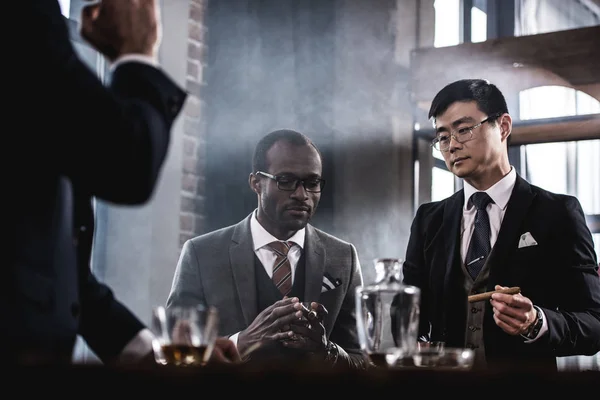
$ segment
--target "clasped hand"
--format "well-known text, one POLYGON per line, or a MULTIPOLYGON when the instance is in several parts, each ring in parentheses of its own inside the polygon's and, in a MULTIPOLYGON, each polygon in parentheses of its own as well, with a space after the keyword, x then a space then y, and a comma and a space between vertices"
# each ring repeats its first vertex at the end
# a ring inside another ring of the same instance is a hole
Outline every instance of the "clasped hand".
POLYGON ((284 299, 280 300, 269 306, 259 313, 249 326, 239 333, 237 347, 243 359, 253 350, 270 342, 278 342, 282 340, 291 338, 294 334, 290 327, 292 323, 303 316, 302 305, 297 297, 289 298, 285 297, 284 299))
POLYGON ((306 309, 297 297, 285 298, 264 309, 244 331, 240 332, 238 339, 238 349, 244 359, 252 349, 261 346, 267 342, 278 342, 289 348, 297 349, 316 353, 325 352, 327 341, 325 329, 322 323, 323 319, 328 313, 325 307, 315 302, 311 303, 311 310, 306 309))
POLYGON ((323 323, 323 319, 328 313, 325 307, 321 304, 314 302, 310 302, 310 309, 303 306, 303 312, 302 317, 292 322, 289 329, 294 333, 291 337, 283 341, 285 347, 301 350, 311 353, 325 353, 328 341, 323 323))

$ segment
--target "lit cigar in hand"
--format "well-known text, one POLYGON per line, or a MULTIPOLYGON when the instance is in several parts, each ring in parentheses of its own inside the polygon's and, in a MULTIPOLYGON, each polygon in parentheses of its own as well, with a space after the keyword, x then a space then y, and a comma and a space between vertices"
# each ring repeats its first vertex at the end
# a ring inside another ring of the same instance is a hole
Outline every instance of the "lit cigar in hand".
POLYGON ((468 301, 469 303, 491 299, 492 294, 496 293, 511 294, 516 294, 520 293, 520 287, 512 287, 504 289, 496 290, 468 296, 468 301))
POLYGON ((327 309, 323 305, 318 303, 317 309, 312 309, 312 302, 302 302, 304 317, 309 321, 317 321, 322 324, 324 318, 328 313, 327 309))
POLYGON ((315 319, 319 316, 318 315, 316 311, 312 309, 311 304, 311 302, 301 302, 302 306, 303 310, 302 310, 304 313, 306 318, 310 320, 309 316, 315 319))

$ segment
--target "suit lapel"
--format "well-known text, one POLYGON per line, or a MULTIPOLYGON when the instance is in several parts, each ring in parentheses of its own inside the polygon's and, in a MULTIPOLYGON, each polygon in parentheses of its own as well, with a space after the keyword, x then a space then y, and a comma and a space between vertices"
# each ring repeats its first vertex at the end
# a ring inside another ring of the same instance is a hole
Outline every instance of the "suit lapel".
POLYGON ((307 224, 306 229, 305 246, 304 250, 305 258, 305 274, 306 274, 304 295, 305 295, 304 301, 318 301, 321 291, 325 262, 326 252, 320 241, 318 236, 312 226, 308 225, 307 224))
POLYGON ((234 283, 236 287, 246 325, 247 326, 252 322, 257 314, 257 301, 256 284, 254 266, 255 259, 254 254, 252 237, 250 227, 251 214, 244 220, 237 224, 234 231, 229 249, 230 262, 234 283))
POLYGON ((443 232, 445 240, 445 254, 447 254, 444 278, 444 292, 447 288, 448 287, 453 264, 459 258, 460 246, 458 245, 460 242, 460 227, 462 216, 462 209, 464 202, 464 190, 461 190, 448 199, 444 209, 443 226, 443 232))
POLYGON ((511 283, 506 281, 506 276, 511 276, 510 271, 511 265, 505 260, 516 251, 521 228, 535 195, 531 190, 531 185, 518 175, 517 177, 514 188, 507 206, 506 212, 501 225, 498 237, 493 249, 490 260, 490 276, 488 286, 488 290, 493 290, 495 284, 505 285, 511 283))

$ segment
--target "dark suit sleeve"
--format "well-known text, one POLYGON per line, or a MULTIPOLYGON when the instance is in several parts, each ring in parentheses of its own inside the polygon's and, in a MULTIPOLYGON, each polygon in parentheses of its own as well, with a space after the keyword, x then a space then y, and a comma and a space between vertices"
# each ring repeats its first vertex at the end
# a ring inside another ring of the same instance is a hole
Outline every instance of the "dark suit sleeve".
MULTIPOLYGON (((424 244, 425 240, 423 233, 424 217, 427 213, 423 210, 427 205, 421 205, 418 209, 411 225, 409 240, 403 266, 403 283, 417 287, 421 289, 420 309, 419 340, 429 340, 430 330, 430 320, 427 309, 429 288, 428 283, 428 269, 425 263, 424 254, 424 244)), ((395 321, 392 319, 392 327, 394 333, 395 331, 395 321)))
POLYGON ((360 262, 357 255, 356 248, 350 244, 352 256, 352 273, 349 287, 341 308, 329 338, 337 346, 339 355, 337 361, 337 365, 354 369, 363 369, 367 367, 367 359, 362 351, 358 340, 356 320, 356 307, 355 298, 356 288, 363 285, 363 280, 360 262))
POLYGON ((594 248, 592 236, 587 226, 582 208, 578 200, 572 196, 567 196, 555 225, 560 232, 556 246, 557 266, 559 272, 560 286, 565 289, 559 293, 561 306, 554 309, 542 308, 548 323, 548 338, 540 339, 540 343, 547 343, 557 356, 578 354, 587 355, 592 355, 600 351, 600 278, 598 274, 598 263, 594 248))
POLYGON ((22 104, 23 111, 33 116, 33 126, 25 137, 16 139, 22 147, 47 160, 46 167, 57 168, 57 172, 69 177, 75 186, 83 187, 92 195, 111 202, 126 204, 136 204, 146 202, 151 196, 167 152, 172 124, 182 107, 186 94, 161 70, 142 63, 129 62, 116 68, 106 87, 78 57, 70 41, 68 30, 57 2, 50 0, 29 0, 18 3, 17 12, 24 16, 22 29, 27 33, 19 44, 20 49, 12 67, 19 76, 23 76, 21 89, 11 101, 22 104))
POLYGON ((114 297, 113 292, 105 285, 101 283, 89 272, 86 280, 81 287, 81 308, 80 333, 82 337, 98 357, 105 363, 117 361, 123 349, 145 326, 136 316, 114 297))

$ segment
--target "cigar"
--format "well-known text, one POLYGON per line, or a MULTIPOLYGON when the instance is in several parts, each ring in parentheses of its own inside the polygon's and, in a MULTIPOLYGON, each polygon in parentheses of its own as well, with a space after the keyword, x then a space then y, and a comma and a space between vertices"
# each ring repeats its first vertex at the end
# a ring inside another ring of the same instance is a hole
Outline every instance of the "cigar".
POLYGON ((509 287, 511 288, 497 290, 493 291, 490 291, 478 294, 468 296, 468 301, 469 303, 486 300, 489 300, 494 293, 512 294, 516 294, 520 293, 520 287, 509 287))
POLYGON ((318 316, 317 312, 314 310, 310 308, 310 302, 305 302, 303 303, 302 304, 303 311, 306 315, 306 318, 310 320, 308 317, 312 315, 312 316, 315 320, 318 316), (308 306, 306 305, 307 303, 308 305, 308 306))

